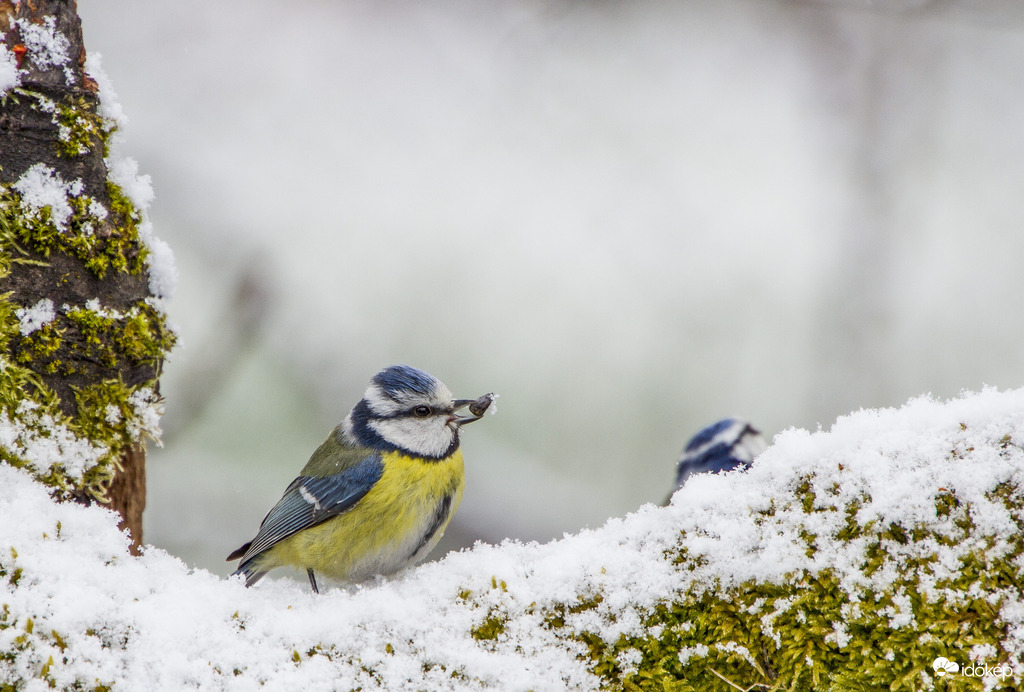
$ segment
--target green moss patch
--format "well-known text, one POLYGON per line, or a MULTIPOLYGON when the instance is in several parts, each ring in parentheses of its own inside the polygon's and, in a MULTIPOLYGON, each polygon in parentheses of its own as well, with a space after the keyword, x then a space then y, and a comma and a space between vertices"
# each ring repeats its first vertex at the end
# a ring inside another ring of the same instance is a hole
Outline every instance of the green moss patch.
POLYGON ((18 192, 9 186, 0 186, 0 216, 4 217, 2 232, 9 252, 25 254, 29 251, 36 253, 45 261, 54 252, 61 252, 80 259, 86 268, 99 279, 105 279, 111 271, 138 275, 144 270, 149 251, 139 238, 138 229, 141 217, 118 186, 108 181, 106 189, 106 201, 82 194, 67 198, 72 212, 63 225, 55 222, 53 209, 48 205, 37 209, 24 204, 18 192))

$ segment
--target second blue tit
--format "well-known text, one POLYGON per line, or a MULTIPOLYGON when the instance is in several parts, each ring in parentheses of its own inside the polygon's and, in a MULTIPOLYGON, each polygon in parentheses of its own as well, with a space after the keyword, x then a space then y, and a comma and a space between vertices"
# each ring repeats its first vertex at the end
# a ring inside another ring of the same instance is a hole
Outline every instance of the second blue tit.
POLYGON ((704 428, 691 438, 684 450, 677 466, 675 489, 680 488, 690 476, 699 473, 719 473, 738 468, 746 468, 768 446, 762 434, 743 419, 728 418, 717 422, 704 428))
POLYGON ((242 560, 234 574, 244 576, 248 587, 274 568, 288 565, 306 570, 312 589, 317 592, 316 573, 338 580, 356 581, 374 575, 392 573, 423 558, 437 544, 460 503, 464 486, 464 469, 459 436, 461 427, 480 418, 494 400, 490 393, 475 400, 454 399, 448 388, 433 376, 404 364, 385 368, 373 378, 364 395, 340 425, 333 430, 264 519, 254 539, 231 553, 227 560, 242 560), (461 418, 456 412, 468 406, 470 415, 461 418))

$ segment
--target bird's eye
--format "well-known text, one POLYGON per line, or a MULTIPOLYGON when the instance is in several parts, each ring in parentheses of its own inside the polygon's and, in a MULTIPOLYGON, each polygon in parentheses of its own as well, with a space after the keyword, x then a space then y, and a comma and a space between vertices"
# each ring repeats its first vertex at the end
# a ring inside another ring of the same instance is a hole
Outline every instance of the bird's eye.
POLYGON ((412 412, 414 416, 421 418, 425 417, 430 415, 432 411, 430 407, 425 405, 420 405, 413 408, 412 412))

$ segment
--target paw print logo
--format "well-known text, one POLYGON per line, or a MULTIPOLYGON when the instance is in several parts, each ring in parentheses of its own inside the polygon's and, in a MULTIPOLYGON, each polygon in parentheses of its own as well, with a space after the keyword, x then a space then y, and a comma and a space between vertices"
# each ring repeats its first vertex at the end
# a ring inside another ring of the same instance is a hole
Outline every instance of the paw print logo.
POLYGON ((941 677, 946 675, 948 673, 955 673, 959 672, 959 664, 941 656, 934 660, 932 666, 937 676, 941 677))

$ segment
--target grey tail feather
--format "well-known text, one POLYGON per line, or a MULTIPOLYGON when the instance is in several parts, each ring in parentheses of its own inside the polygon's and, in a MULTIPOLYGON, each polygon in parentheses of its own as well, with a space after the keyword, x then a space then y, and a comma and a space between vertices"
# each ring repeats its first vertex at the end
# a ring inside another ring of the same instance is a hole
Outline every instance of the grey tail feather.
MULTIPOLYGON (((266 570, 259 570, 256 564, 255 555, 239 564, 232 577, 240 574, 245 576, 245 587, 251 586, 257 582, 266 574, 266 570)), ((226 560, 230 561, 244 557, 253 542, 250 541, 237 549, 230 554, 226 560)))
POLYGON ((241 558, 248 550, 251 545, 252 545, 252 541, 249 541, 229 554, 226 560, 231 561, 241 558))
POLYGON ((232 576, 241 575, 245 576, 245 586, 249 587, 258 582, 268 572, 258 569, 254 563, 254 560, 250 559, 238 567, 232 576))

